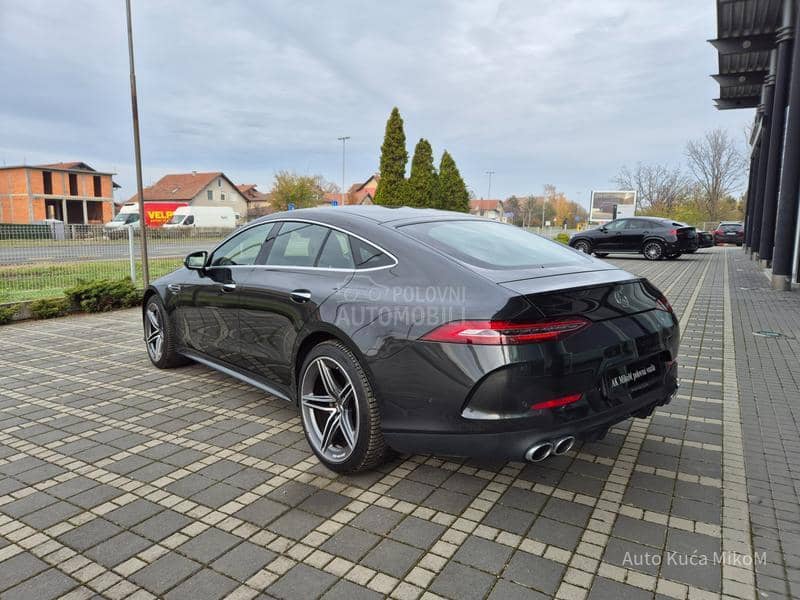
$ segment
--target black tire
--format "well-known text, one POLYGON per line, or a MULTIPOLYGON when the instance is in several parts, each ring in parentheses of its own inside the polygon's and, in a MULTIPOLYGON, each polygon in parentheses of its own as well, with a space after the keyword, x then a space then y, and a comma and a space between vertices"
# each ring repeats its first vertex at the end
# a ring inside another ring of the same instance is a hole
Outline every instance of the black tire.
POLYGON ((592 245, 590 241, 585 239, 579 239, 573 244, 573 248, 577 250, 586 254, 591 254, 592 250, 592 245))
POLYGON ((667 260, 675 260, 679 258, 683 254, 681 253, 674 253, 666 256, 667 260))
POLYGON ((601 253, 595 252, 594 255, 599 258, 604 258, 608 256, 608 253, 601 253))
POLYGON ((665 256, 665 247, 663 243, 657 240, 649 240, 642 246, 642 253, 647 260, 655 261, 660 260, 665 256))
POLYGON ((160 298, 156 293, 148 298, 143 311, 143 324, 146 344, 148 355, 154 366, 163 369, 178 367, 187 364, 191 361, 176 351, 176 343, 177 337, 174 330, 174 324, 167 314, 166 310, 160 298), (160 352, 156 352, 152 341, 154 334, 154 325, 150 317, 156 317, 159 321, 162 338, 160 352))
POLYGON ((304 432, 310 447, 321 463, 331 470, 340 473, 354 473, 370 470, 383 463, 388 455, 388 450, 383 437, 378 403, 368 376, 354 353, 344 344, 336 340, 327 340, 315 346, 304 360, 298 380, 297 392, 304 432), (332 360, 343 369, 352 384, 358 411, 358 424, 353 447, 348 456, 342 460, 336 461, 329 460, 318 448, 309 429, 311 425, 306 421, 310 418, 301 404, 304 386, 309 368, 315 366, 321 357, 332 360))

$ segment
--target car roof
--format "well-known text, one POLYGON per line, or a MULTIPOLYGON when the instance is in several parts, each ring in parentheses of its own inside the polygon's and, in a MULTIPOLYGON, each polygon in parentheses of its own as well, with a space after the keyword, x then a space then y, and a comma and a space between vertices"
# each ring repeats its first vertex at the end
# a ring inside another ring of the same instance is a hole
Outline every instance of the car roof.
POLYGON ((486 220, 466 213, 423 208, 378 206, 370 205, 345 205, 347 206, 306 208, 270 214, 257 220, 262 221, 291 218, 302 219, 337 222, 346 221, 348 217, 355 219, 365 219, 380 224, 401 222, 405 223, 435 220, 469 219, 486 220))

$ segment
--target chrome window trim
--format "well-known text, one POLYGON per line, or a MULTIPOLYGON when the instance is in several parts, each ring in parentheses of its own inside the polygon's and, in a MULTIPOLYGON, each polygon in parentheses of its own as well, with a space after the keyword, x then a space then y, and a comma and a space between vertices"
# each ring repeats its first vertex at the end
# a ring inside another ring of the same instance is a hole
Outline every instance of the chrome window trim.
POLYGON ((337 268, 282 265, 262 265, 258 264, 246 265, 222 265, 205 267, 209 269, 220 268, 257 268, 271 270, 295 270, 337 272, 367 272, 393 268, 399 263, 397 257, 379 245, 359 235, 338 226, 310 219, 294 218, 280 218, 251 224, 242 228, 233 235, 220 242, 209 254, 210 261, 217 249, 228 241, 250 229, 259 226, 285 222, 298 222, 322 226, 338 231, 355 238, 375 248, 392 260, 393 264, 376 267, 360 268, 337 268))

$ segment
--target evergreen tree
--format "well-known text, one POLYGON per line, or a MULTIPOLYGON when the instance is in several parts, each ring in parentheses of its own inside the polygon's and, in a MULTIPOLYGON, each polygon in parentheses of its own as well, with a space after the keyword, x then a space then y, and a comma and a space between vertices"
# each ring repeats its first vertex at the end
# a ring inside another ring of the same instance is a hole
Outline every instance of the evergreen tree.
POLYGON ((438 182, 437 207, 447 210, 462 212, 469 212, 469 192, 451 155, 445 150, 440 163, 438 178, 438 182))
POLYGON ((433 160, 433 155, 431 145, 426 139, 421 138, 416 146, 412 160, 409 180, 407 184, 406 200, 409 206, 428 208, 433 208, 438 206, 437 198, 438 194, 438 179, 433 160))
POLYGON ((402 118, 397 107, 393 107, 386 125, 384 141, 381 147, 380 170, 380 179, 376 191, 374 200, 375 204, 391 206, 402 206, 405 202, 405 173, 408 156, 402 118))

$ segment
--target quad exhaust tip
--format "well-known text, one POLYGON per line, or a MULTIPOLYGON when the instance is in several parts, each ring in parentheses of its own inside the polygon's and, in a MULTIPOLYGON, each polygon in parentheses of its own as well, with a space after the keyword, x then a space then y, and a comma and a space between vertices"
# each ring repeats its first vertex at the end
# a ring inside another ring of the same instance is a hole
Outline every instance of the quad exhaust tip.
POLYGON ((573 446, 576 439, 572 436, 567 436, 559 440, 553 445, 552 454, 557 455, 561 455, 567 453, 573 446))
POLYGON ((575 440, 575 436, 566 436, 554 442, 543 442, 535 445, 528 449, 525 455, 525 459, 530 462, 539 462, 547 458, 552 455, 561 455, 566 453, 573 447, 575 440))
POLYGON ((526 460, 533 462, 538 462, 544 460, 551 454, 553 447, 550 442, 544 442, 530 447, 525 455, 526 460))

